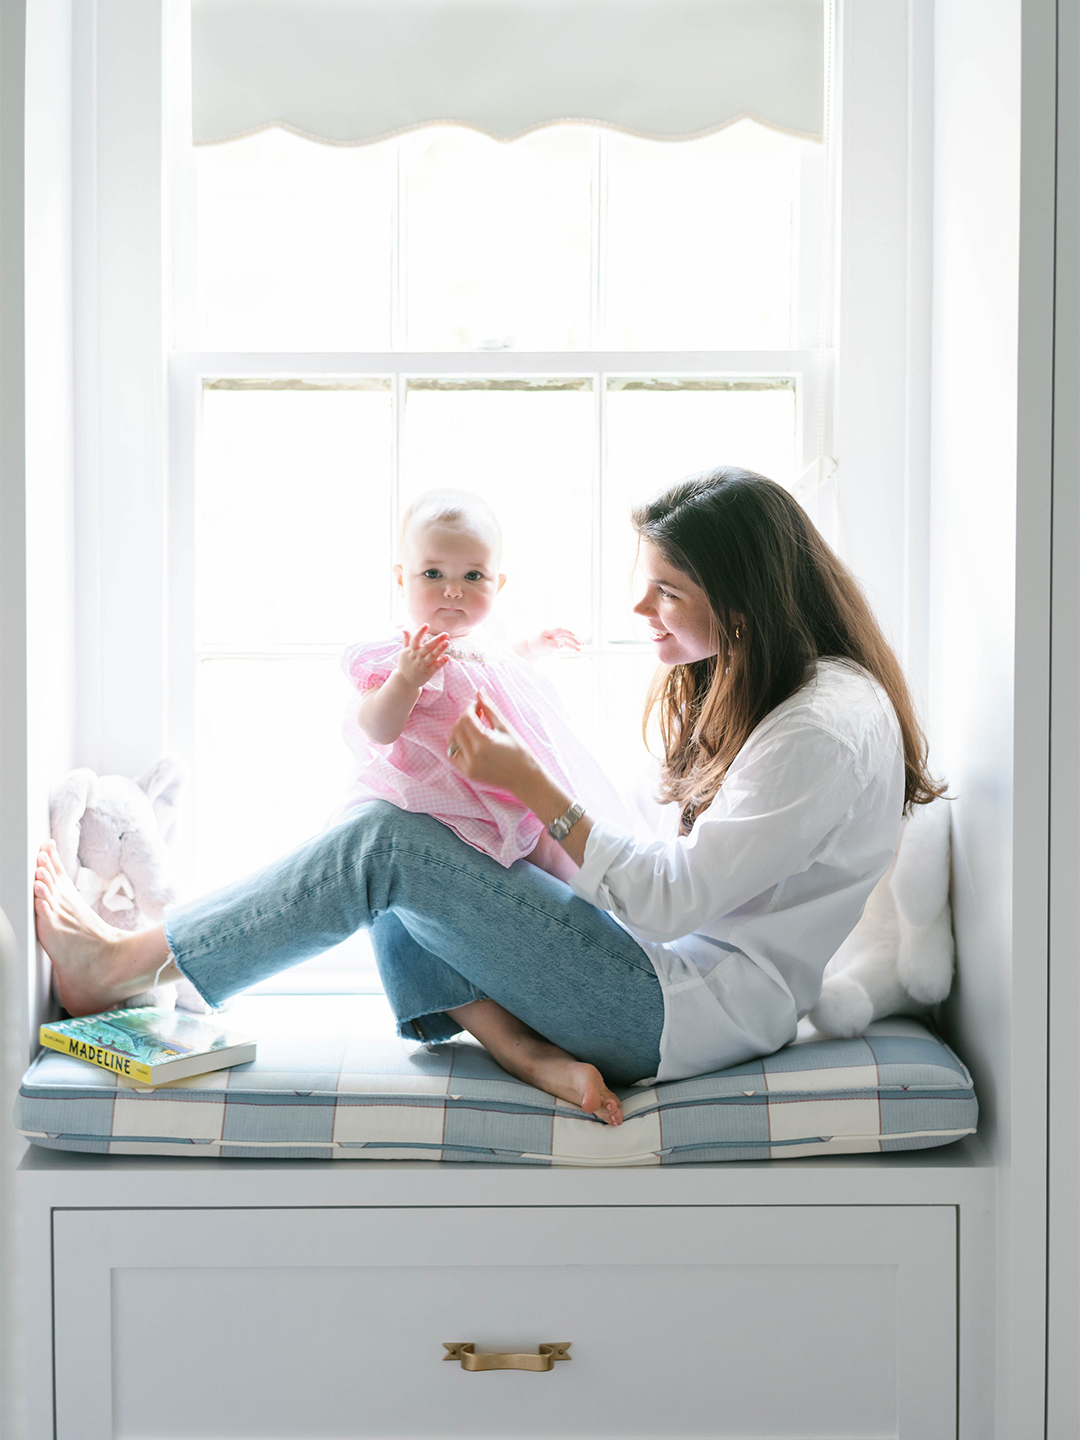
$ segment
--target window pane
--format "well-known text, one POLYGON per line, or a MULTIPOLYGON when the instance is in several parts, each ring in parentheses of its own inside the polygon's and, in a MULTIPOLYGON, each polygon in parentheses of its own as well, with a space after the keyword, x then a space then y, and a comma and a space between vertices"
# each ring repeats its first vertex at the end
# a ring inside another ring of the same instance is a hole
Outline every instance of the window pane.
POLYGON ((607 479, 604 500, 604 594, 606 638, 618 641, 643 638, 644 625, 629 615, 633 598, 632 569, 637 545, 628 519, 632 507, 687 475, 728 463, 760 472, 789 486, 796 477, 795 391, 790 382, 730 382, 728 388, 715 388, 725 382, 612 380, 607 393, 607 479))
POLYGON ((465 388, 465 382, 412 383, 407 396, 402 509, 421 491, 445 485, 477 492, 491 504, 502 526, 504 541, 503 570, 508 578, 495 613, 515 636, 553 625, 570 626, 583 638, 590 636, 594 454, 593 427, 594 396, 588 388, 556 388, 566 382, 538 383, 489 381, 490 388, 465 388))
POLYGON ((567 123, 503 143, 461 126, 437 125, 369 146, 325 146, 274 128, 240 140, 196 148, 198 254, 205 347, 213 349, 354 350, 390 348, 393 328, 395 227, 400 226, 402 341, 412 349, 578 349, 598 342, 608 348, 784 348, 790 343, 802 159, 810 142, 779 134, 748 120, 700 140, 657 142, 567 123), (594 263, 596 221, 604 239, 594 263))
POLYGON ((343 643, 388 624, 391 589, 391 397, 387 381, 368 389, 205 389, 199 453, 196 576, 199 644, 244 647, 274 644, 343 643))
POLYGON ((651 761, 642 736, 642 720, 648 684, 657 666, 652 647, 627 646, 614 649, 593 650, 577 656, 557 655, 544 662, 544 674, 557 690, 578 735, 600 763, 617 790, 625 798, 632 815, 639 813, 655 816, 656 764, 651 761))
POLYGON ((393 216, 397 174, 396 141, 353 147, 323 145, 274 128, 243 139, 195 148, 198 195, 198 245, 205 348, 231 350, 382 350, 390 347, 393 216))
POLYGON ((341 805, 353 772, 353 762, 340 730, 350 689, 335 655, 312 655, 270 659, 204 658, 197 667, 195 821, 199 837, 195 883, 202 889, 231 880, 281 855, 321 829, 341 805))
POLYGON ((407 199, 405 254, 409 349, 568 349, 588 346, 590 309, 591 158, 595 139, 581 126, 555 126, 506 144, 464 128, 447 126, 417 132, 401 140, 407 199))
MULTIPOLYGON (((353 773, 353 761, 341 735, 341 721, 351 692, 334 655, 270 659, 203 659, 196 670, 196 764, 186 828, 187 871, 195 895, 230 882, 280 857, 321 829, 340 807, 353 773)), ((359 937, 307 963, 304 974, 285 977, 277 984, 296 989, 319 984, 314 975, 336 972, 327 988, 379 988, 366 938, 359 937)))
POLYGON ((614 349, 780 349, 790 342, 800 147, 810 143, 774 132, 751 121, 744 121, 697 141, 660 142, 613 134, 607 138, 607 218, 605 250, 607 347, 614 349))

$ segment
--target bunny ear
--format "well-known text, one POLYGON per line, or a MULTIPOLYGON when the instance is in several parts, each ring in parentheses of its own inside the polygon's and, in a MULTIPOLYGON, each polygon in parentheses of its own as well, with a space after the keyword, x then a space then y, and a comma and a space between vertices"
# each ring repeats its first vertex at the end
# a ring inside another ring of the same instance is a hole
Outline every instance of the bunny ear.
POLYGON ((73 881, 79 870, 78 852, 82 817, 86 809, 90 791, 97 781, 95 773, 89 769, 79 769, 71 772, 55 786, 50 795, 49 803, 51 835, 57 845, 61 862, 73 881))
POLYGON ((891 889, 901 915, 912 925, 923 926, 931 924, 948 902, 950 875, 951 800, 939 798, 924 806, 917 806, 903 828, 891 880, 891 889))
POLYGON ((166 755, 137 780, 138 785, 144 790, 151 802, 163 837, 168 834, 175 819, 179 793, 186 778, 186 766, 176 755, 166 755))

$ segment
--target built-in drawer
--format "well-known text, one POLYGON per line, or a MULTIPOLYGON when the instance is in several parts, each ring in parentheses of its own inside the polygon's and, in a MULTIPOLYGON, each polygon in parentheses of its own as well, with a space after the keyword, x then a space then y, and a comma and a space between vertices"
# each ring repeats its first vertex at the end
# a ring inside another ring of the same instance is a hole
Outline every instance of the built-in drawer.
POLYGON ((746 1437, 888 1437, 934 1440, 955 1436, 955 1211, 951 1206, 749 1207, 186 1209, 61 1210, 53 1213, 57 1440, 284 1440, 288 1437, 746 1437), (570 1342, 570 1360, 545 1371, 468 1371, 445 1357, 445 1342, 473 1342, 478 1352, 527 1352, 546 1342, 570 1342))

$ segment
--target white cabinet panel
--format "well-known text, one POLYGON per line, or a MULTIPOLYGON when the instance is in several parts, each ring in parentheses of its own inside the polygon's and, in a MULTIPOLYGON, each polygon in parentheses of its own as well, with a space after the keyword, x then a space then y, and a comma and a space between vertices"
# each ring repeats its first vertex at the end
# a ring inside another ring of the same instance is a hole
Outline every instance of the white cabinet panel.
POLYGON ((955 1435, 955 1211, 950 1207, 684 1207, 58 1211, 53 1222, 58 1440, 207 1440, 363 1437, 800 1437, 885 1437, 936 1440, 955 1435), (570 1340, 572 1360, 546 1372, 469 1373, 442 1359, 444 1341, 474 1341, 478 1350, 534 1350, 539 1342, 570 1340))

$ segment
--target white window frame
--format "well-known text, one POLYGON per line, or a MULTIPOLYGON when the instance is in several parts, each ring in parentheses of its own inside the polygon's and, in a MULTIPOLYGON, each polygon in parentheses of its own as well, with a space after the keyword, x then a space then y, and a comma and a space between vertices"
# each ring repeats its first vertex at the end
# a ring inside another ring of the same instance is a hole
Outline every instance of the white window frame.
POLYGON ((919 103, 932 39, 914 0, 839 0, 839 58, 833 82, 835 134, 830 160, 838 179, 835 286, 824 329, 837 335, 836 348, 805 346, 784 352, 603 353, 599 352, 279 355, 198 353, 177 324, 190 307, 191 275, 169 261, 192 249, 174 230, 188 210, 172 203, 169 186, 191 184, 177 158, 190 150, 183 102, 191 88, 175 57, 184 54, 187 0, 89 0, 75 10, 76 258, 75 331, 78 582, 79 752, 99 769, 136 773, 169 747, 191 752, 193 613, 190 575, 196 398, 203 376, 388 374, 399 387, 405 374, 580 375, 742 376, 766 374, 794 376, 804 465, 817 455, 824 421, 826 452, 838 457, 825 497, 835 501, 834 540, 867 586, 920 694, 924 692, 927 596, 928 163, 929 111, 919 103))

